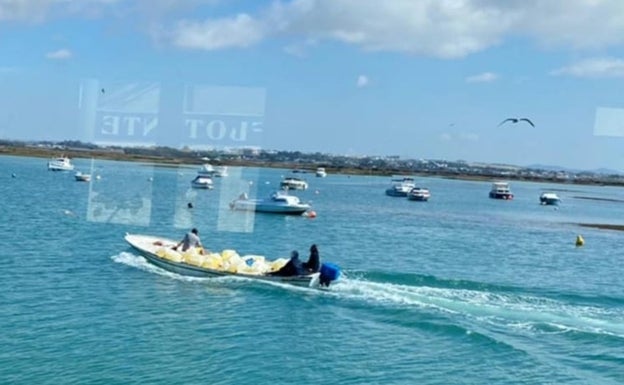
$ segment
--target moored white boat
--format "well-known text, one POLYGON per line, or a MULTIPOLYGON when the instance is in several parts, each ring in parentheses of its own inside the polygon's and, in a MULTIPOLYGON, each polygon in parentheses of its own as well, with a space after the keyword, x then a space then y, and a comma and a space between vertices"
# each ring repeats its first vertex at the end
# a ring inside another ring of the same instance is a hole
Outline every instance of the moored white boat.
POLYGON ((386 195, 397 197, 407 197, 408 193, 415 187, 415 183, 413 178, 409 177, 404 177, 400 179, 392 179, 390 187, 386 189, 386 195))
POLYGON ((215 173, 215 170, 213 166, 207 163, 205 164, 203 164, 197 172, 197 175, 202 176, 212 177, 215 173))
POLYGON ((409 200, 418 201, 428 201, 431 195, 429 189, 420 187, 415 187, 408 193, 407 197, 409 200))
POLYGON ((326 177, 327 175, 326 171, 324 167, 318 167, 316 170, 316 177, 326 177))
POLYGON ((62 156, 57 158, 51 159, 48 163, 48 170, 51 171, 70 171, 74 170, 74 166, 71 162, 69 158, 64 156, 62 156))
POLYGON ((513 194, 510 188, 509 183, 505 182, 494 182, 489 193, 489 197, 493 199, 498 199, 509 200, 513 199, 513 194))
POLYGON ((289 194, 285 191, 278 191, 271 194, 270 197, 263 199, 250 199, 244 194, 230 203, 230 207, 234 210, 251 211, 270 213, 293 215, 300 215, 311 209, 310 204, 302 203, 298 197, 289 194))
POLYGON ((561 200, 556 193, 549 192, 545 192, 540 195, 540 204, 545 205, 558 205, 561 201, 561 200))
POLYGON ((293 276, 280 276, 268 275, 268 273, 278 270, 287 263, 288 259, 282 258, 271 261, 266 260, 263 256, 254 255, 241 257, 233 250, 224 250, 220 253, 211 253, 201 254, 195 251, 182 253, 171 249, 178 243, 170 239, 146 235, 126 234, 124 239, 149 262, 165 270, 186 276, 201 277, 211 277, 234 276, 266 281, 277 282, 309 287, 320 287, 322 282, 325 287, 340 277, 340 269, 336 265, 329 263, 323 263, 319 272, 293 276))
POLYGON ((91 175, 89 174, 85 174, 79 171, 75 174, 75 180, 78 181, 85 182, 89 182, 91 179, 91 175))
POLYGON ((302 179, 294 177, 286 177, 281 181, 280 186, 281 188, 289 190, 305 190, 309 187, 306 181, 302 179))
POLYGON ((213 187, 213 182, 211 178, 207 176, 199 175, 198 175, 191 181, 191 185, 193 188, 202 189, 212 189, 213 187))
POLYGON ((219 166, 214 168, 214 172, 213 176, 216 177, 227 177, 228 175, 228 170, 227 166, 219 166))

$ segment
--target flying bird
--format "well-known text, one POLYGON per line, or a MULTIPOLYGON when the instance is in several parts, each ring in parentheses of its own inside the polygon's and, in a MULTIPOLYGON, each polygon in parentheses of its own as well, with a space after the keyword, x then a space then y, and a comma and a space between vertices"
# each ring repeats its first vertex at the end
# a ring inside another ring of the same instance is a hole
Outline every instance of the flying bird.
POLYGON ((500 126, 509 121, 515 124, 521 121, 525 121, 533 127, 535 127, 534 123, 530 120, 527 118, 508 118, 504 120, 497 126, 500 126))

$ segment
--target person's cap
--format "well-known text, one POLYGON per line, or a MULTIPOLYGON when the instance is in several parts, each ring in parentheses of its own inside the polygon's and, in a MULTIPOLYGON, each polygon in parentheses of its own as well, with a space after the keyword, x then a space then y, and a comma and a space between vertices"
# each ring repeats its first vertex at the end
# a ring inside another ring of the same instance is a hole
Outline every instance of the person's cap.
POLYGON ((298 257, 299 254, 298 253, 296 250, 293 250, 291 253, 291 257, 298 257))
POLYGON ((197 234, 198 234, 198 230, 195 228, 194 227, 191 231, 192 233, 197 234))

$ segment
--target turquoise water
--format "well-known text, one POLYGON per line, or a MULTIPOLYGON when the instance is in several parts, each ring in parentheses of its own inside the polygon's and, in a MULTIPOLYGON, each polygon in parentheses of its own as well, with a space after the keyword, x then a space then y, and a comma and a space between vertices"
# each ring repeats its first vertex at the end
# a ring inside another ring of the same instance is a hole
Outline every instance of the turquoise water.
POLYGON ((488 200, 489 182, 470 182, 418 177, 418 182, 432 191, 432 199, 425 203, 384 196, 390 177, 331 175, 324 179, 308 175, 309 189, 297 195, 313 204, 316 219, 230 212, 226 204, 245 190, 252 196, 264 196, 274 189, 288 169, 230 169, 230 176, 216 181, 214 191, 189 190, 195 168, 164 168, 134 163, 74 160, 78 170, 102 176, 91 183, 75 182, 72 173, 47 172, 45 159, 0 157, 2 276, 0 283, 0 383, 15 384, 484 384, 622 384, 624 380, 624 284, 622 277, 624 233, 577 227, 578 222, 622 223, 624 203, 575 199, 580 195, 624 200, 624 192, 618 188, 512 182, 514 201, 488 200), (342 281, 325 291, 234 278, 192 279, 168 273, 150 265, 124 243, 123 235, 132 232, 179 238, 192 226, 198 227, 205 245, 214 250, 230 248, 241 253, 284 258, 295 248, 306 257, 310 243, 318 243, 322 259, 340 265, 345 273, 342 281), (537 204, 541 190, 555 187, 563 201, 558 209, 537 204), (573 246, 577 234, 582 234, 587 244, 580 248, 573 246))

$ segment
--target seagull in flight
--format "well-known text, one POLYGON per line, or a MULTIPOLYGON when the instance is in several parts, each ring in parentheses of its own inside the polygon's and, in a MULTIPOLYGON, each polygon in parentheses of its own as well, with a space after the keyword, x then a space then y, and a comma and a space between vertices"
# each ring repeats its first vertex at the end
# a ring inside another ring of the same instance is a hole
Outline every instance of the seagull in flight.
POLYGON ((527 118, 508 118, 504 120, 497 126, 500 126, 509 121, 515 124, 521 121, 525 121, 533 127, 535 127, 534 123, 530 120, 527 118))

